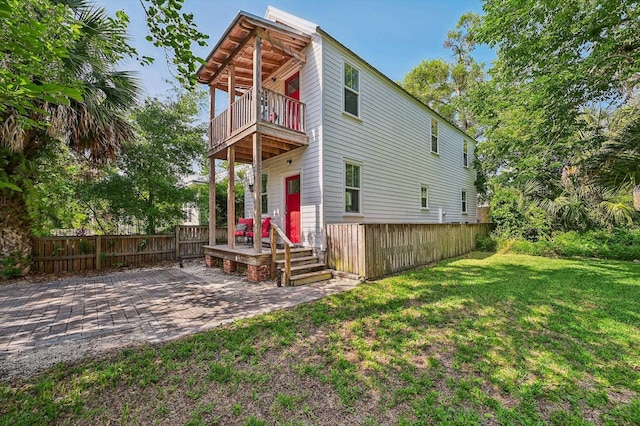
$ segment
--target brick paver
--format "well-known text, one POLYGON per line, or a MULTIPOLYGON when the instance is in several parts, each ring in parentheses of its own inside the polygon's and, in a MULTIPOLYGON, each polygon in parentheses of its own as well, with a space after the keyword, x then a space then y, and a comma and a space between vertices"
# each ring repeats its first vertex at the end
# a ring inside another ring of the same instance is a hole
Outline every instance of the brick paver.
POLYGON ((254 284, 236 275, 227 275, 200 267, 196 268, 161 268, 119 272, 93 277, 78 277, 36 284, 16 284, 0 286, 0 358, 41 347, 62 344, 72 345, 75 341, 119 333, 137 332, 143 341, 157 342, 207 329, 226 322, 310 301, 354 287, 352 282, 332 282, 299 287, 277 287, 272 283, 254 284))

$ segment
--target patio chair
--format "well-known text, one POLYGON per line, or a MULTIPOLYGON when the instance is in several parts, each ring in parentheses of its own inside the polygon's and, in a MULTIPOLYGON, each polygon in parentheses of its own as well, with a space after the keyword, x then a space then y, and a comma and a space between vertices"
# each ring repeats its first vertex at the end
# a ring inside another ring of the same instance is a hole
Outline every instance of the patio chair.
POLYGON ((236 226, 235 235, 236 243, 238 243, 240 237, 244 238, 244 243, 248 244, 250 239, 249 232, 251 232, 251 239, 253 235, 253 218, 238 218, 238 225, 236 226))
MULTIPOLYGON (((271 217, 267 217, 262 220, 262 233, 261 237, 269 239, 270 235, 270 229, 271 217)), ((251 230, 247 232, 247 237, 252 243, 254 235, 253 228, 251 228, 251 230)))

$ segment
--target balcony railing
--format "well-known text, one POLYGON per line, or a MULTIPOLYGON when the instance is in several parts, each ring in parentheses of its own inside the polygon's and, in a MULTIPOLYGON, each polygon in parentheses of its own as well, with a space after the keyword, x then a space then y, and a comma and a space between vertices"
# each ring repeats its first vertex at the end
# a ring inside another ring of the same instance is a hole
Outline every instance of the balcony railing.
MULTIPOLYGON (((279 127, 305 133, 305 104, 294 99, 267 89, 262 89, 260 99, 261 103, 259 121, 275 125, 279 127)), ((257 121, 255 117, 255 104, 254 89, 250 89, 231 105, 231 128, 229 132, 228 116, 229 108, 212 119, 210 125, 211 136, 210 143, 210 148, 214 148, 235 134, 243 130, 257 121)))

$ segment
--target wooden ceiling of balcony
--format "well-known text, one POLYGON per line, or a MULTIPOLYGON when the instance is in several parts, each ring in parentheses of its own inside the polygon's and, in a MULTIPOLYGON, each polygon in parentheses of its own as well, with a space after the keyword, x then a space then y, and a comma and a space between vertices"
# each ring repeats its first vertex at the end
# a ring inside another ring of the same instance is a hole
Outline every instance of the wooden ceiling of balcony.
POLYGON ((224 91, 228 91, 228 64, 235 64, 235 90, 239 93, 243 93, 253 86, 253 54, 256 34, 262 38, 262 80, 267 79, 275 71, 292 58, 301 62, 305 62, 304 50, 310 41, 310 37, 295 29, 248 14, 240 12, 208 57, 205 64, 198 70, 197 76, 200 83, 207 84, 224 91))

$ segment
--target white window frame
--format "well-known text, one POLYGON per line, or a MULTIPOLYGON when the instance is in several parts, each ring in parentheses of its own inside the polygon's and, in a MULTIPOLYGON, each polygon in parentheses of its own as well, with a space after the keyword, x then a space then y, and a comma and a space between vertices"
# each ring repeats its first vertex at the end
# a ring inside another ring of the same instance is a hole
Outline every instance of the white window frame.
POLYGON ((342 75, 342 99, 343 113, 351 117, 354 117, 360 119, 361 117, 361 70, 349 62, 343 60, 342 75), (357 91, 348 86, 347 85, 345 79, 345 72, 347 65, 358 73, 358 89, 357 91), (357 114, 354 114, 346 110, 346 103, 345 90, 348 90, 356 95, 357 99, 357 114))
POLYGON ((362 162, 348 159, 344 159, 343 164, 343 193, 345 197, 343 201, 343 211, 345 215, 362 216, 362 162), (359 186, 348 186, 346 179, 347 165, 358 167, 358 180, 359 186), (356 190, 358 197, 357 203, 358 207, 358 211, 347 211, 346 196, 347 190, 356 190))
POLYGON ((429 185, 425 184, 421 184, 420 187, 420 209, 424 211, 430 210, 429 209, 429 185), (423 190, 426 190, 426 198, 423 197, 423 190), (423 200, 425 200, 427 205, 423 205, 423 200))
POLYGON ((430 147, 431 153, 435 154, 439 154, 439 121, 434 118, 431 119, 430 136, 430 147), (434 137, 435 139, 435 144, 436 150, 433 150, 434 144, 434 137), (435 128, 435 135, 433 134, 434 132, 434 126, 435 128))
POLYGON ((467 168, 469 167, 469 151, 468 146, 469 148, 469 142, 465 139, 463 142, 463 166, 467 168))
POLYGON ((464 214, 468 214, 468 193, 465 189, 461 189, 461 213, 464 214))

